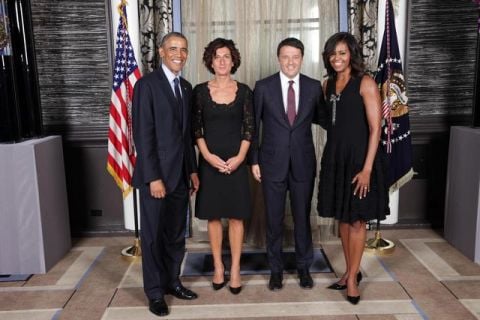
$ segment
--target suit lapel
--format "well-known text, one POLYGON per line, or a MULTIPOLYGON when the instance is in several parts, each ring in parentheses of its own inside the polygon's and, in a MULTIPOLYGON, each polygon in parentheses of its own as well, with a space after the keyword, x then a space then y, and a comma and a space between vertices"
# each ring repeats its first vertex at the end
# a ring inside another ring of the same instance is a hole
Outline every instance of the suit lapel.
POLYGON ((173 92, 170 84, 164 72, 163 71, 162 67, 157 68, 157 74, 161 83, 160 88, 161 92, 162 90, 164 94, 167 97, 169 105, 173 107, 177 105, 176 99, 173 92))
MULTIPOLYGON (((179 117, 178 103, 171 86, 161 66, 157 70, 157 74, 159 78, 161 84, 160 89, 167 98, 168 104, 175 119, 181 120, 177 118, 179 117)), ((183 101, 182 111, 183 113, 183 119, 184 123, 180 123, 181 128, 185 131, 185 126, 184 124, 186 120, 185 117, 185 98, 181 101, 183 101)), ((186 96, 184 87, 184 83, 182 83, 182 77, 181 80, 180 87, 182 91, 182 98, 186 96)))
POLYGON ((307 91, 308 93, 307 83, 306 85, 305 77, 301 74, 300 73, 299 82, 299 104, 296 117, 292 127, 294 127, 300 123, 301 123, 304 118, 308 115, 308 110, 306 110, 308 106, 307 100, 308 98, 307 91))

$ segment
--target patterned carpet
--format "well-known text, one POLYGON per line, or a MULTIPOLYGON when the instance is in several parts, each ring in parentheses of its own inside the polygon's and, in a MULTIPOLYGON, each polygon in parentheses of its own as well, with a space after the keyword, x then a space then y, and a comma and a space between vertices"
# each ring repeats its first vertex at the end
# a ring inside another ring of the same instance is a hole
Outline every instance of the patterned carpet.
MULTIPOLYGON (((455 320, 480 319, 480 265, 475 264, 450 245, 433 230, 425 229, 387 230, 381 234, 396 243, 395 253, 386 257, 365 253, 361 268, 364 278, 360 285, 362 299, 358 305, 354 306, 345 301, 345 292, 329 290, 325 288, 344 272, 341 244, 336 240, 315 245, 323 249, 334 271, 329 273, 314 273, 315 286, 311 291, 299 288, 296 274, 285 274, 284 289, 278 292, 272 292, 267 289, 268 275, 262 274, 242 276, 244 290, 236 297, 226 289, 212 291, 209 276, 202 275, 183 278, 183 284, 199 293, 199 299, 192 301, 182 301, 167 295, 166 299, 171 309, 171 314, 163 319, 245 319, 394 320, 442 319, 455 320)), ((90 238, 74 239, 74 247, 60 262, 45 275, 34 275, 25 281, 0 282, 0 319, 16 320, 75 319, 129 320, 158 319, 148 311, 146 298, 143 293, 140 262, 126 262, 120 255, 121 250, 132 243, 133 239, 126 237, 96 237, 90 238)), ((188 243, 188 252, 203 252, 209 249, 207 243, 188 243)))

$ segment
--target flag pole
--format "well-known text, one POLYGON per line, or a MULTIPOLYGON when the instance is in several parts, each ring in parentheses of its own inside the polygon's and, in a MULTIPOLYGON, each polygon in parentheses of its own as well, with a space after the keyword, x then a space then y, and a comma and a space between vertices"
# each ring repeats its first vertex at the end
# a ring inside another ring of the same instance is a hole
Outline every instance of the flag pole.
POLYGON ((387 255, 393 253, 395 248, 395 245, 392 241, 385 239, 382 238, 380 230, 380 220, 378 219, 377 218, 375 237, 367 240, 365 246, 364 251, 367 252, 383 255, 387 255))
MULTIPOLYGON (((127 0, 120 0, 116 10, 112 10, 113 17, 118 17, 119 22, 116 33, 115 50, 115 59, 113 71, 112 90, 112 97, 110 103, 109 130, 108 139, 108 152, 107 169, 123 193, 124 217, 131 217, 130 202, 126 197, 133 196, 133 216, 135 227, 135 237, 134 244, 122 250, 121 255, 129 260, 136 259, 141 256, 137 207, 137 190, 132 187, 132 179, 133 171, 136 159, 136 153, 133 139, 132 116, 132 107, 133 89, 137 80, 142 76, 135 58, 134 48, 139 46, 134 46, 131 41, 128 31, 127 10, 127 0)), ((135 4, 129 8, 136 8, 135 4)), ((134 18, 134 25, 137 23, 134 18)), ((112 3, 117 0, 112 0, 112 3)))
POLYGON ((121 253, 123 258, 130 261, 136 260, 140 258, 141 258, 142 254, 141 253, 141 241, 139 235, 138 219, 137 202, 137 190, 136 188, 132 188, 133 198, 133 203, 134 209, 133 207, 134 217, 134 229, 135 235, 134 244, 131 246, 124 248, 121 253))
MULTIPOLYGON (((385 133, 383 140, 385 149, 390 159, 393 153, 398 154, 399 143, 407 143, 410 133, 409 128, 407 99, 404 88, 400 50, 396 32, 394 11, 391 0, 386 0, 384 13, 385 25, 378 62, 378 68, 375 79, 379 86, 382 102, 382 116, 385 120, 385 124, 383 129, 385 133), (394 142, 398 138, 396 142, 396 149, 392 151, 394 142), (392 96, 392 91, 397 92, 396 96, 392 96), (395 91, 394 88, 399 88, 402 92, 395 91)), ((382 255, 393 253, 395 245, 392 241, 382 238, 380 230, 380 220, 377 218, 375 237, 367 240, 364 249, 366 252, 370 252, 382 255)), ((407 170, 402 169, 402 174, 396 177, 390 187, 390 192, 398 189, 411 178, 413 172, 410 161, 407 170)), ((381 15, 380 1, 379 6, 379 19, 381 15)), ((390 166, 389 170, 393 170, 390 166)))

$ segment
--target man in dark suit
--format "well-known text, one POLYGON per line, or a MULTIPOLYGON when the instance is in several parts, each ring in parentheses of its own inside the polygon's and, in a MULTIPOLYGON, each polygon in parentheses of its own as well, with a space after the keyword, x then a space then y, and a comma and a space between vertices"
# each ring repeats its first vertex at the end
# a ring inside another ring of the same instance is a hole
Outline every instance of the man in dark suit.
POLYGON ((304 47, 301 41, 295 38, 287 38, 280 42, 277 48, 277 56, 280 68, 279 72, 257 82, 254 91, 255 118, 257 129, 262 122, 261 137, 256 136, 251 150, 250 159, 253 177, 262 184, 265 205, 267 225, 267 253, 271 271, 268 288, 273 291, 282 289, 284 266, 282 256, 283 226, 285 211, 286 194, 288 189, 290 196, 291 210, 293 215, 296 262, 300 287, 308 289, 313 288, 313 281, 309 272, 313 259, 313 251, 310 221, 310 209, 316 171, 316 160, 311 128, 312 122, 316 122, 316 118, 324 100, 320 82, 300 73, 304 52, 304 47))
POLYGON ((197 298, 196 293, 184 287, 179 278, 180 269, 185 251, 185 235, 190 179, 193 193, 199 188, 199 182, 196 170, 196 160, 190 133, 190 104, 192 89, 191 84, 179 76, 188 56, 187 39, 180 33, 173 32, 166 35, 162 40, 159 50, 162 61, 161 68, 141 78, 136 84, 134 90, 132 111, 133 127, 133 135, 137 153, 137 159, 133 176, 133 185, 140 190, 141 208, 141 241, 144 290, 149 300, 149 310, 156 315, 165 316, 170 312, 164 298, 164 294, 172 294, 178 298, 190 300, 197 298))

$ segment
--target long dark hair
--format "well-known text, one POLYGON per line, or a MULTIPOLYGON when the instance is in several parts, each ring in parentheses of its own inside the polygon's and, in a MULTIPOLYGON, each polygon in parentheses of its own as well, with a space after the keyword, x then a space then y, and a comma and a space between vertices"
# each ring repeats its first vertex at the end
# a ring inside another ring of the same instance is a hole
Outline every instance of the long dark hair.
POLYGON ((338 43, 342 42, 346 44, 350 52, 350 56, 351 74, 354 77, 359 77, 363 76, 364 72, 364 65, 363 61, 360 47, 354 36, 349 33, 345 32, 338 32, 330 37, 326 42, 324 48, 322 55, 325 67, 329 78, 336 78, 336 73, 330 63, 329 58, 333 54, 338 43))

